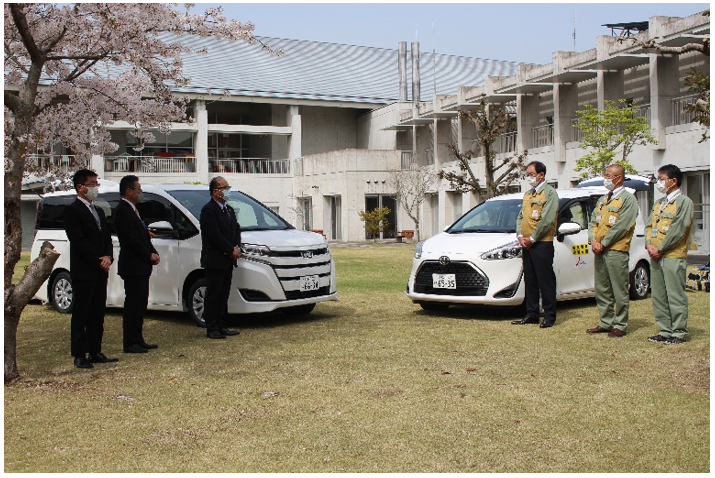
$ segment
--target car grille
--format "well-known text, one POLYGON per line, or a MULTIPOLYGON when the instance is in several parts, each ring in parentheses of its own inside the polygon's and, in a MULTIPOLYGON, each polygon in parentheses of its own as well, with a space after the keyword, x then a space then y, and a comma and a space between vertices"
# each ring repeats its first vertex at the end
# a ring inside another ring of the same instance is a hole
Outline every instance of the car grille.
POLYGON ((289 300, 293 300, 300 299, 317 297, 330 294, 330 286, 326 286, 316 290, 303 292, 297 291, 285 291, 286 297, 289 300))
POLYGON ((489 280, 482 272, 466 262, 452 262, 446 265, 442 265, 438 262, 434 261, 425 261, 421 266, 416 276, 414 286, 414 293, 441 295, 466 296, 485 296, 489 285, 489 280), (433 288, 433 281, 432 274, 455 274, 456 284, 456 289, 449 289, 433 288))
MULTIPOLYGON (((331 262, 331 255, 328 247, 318 247, 313 249, 295 250, 271 250, 268 255, 261 257, 263 261, 269 263, 281 284, 286 300, 294 300, 318 297, 330 294, 331 262), (300 278, 306 276, 318 276, 320 283, 319 289, 302 292, 299 289, 300 278)), ((270 300, 263 294, 241 290, 242 294, 247 301, 261 301, 270 300)))

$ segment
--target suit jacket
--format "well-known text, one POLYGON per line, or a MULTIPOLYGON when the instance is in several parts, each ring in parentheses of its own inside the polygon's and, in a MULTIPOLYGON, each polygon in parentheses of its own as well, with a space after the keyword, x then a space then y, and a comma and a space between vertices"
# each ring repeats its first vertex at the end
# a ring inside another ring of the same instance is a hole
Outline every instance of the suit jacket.
POLYGON ((120 199, 114 213, 114 222, 120 244, 120 250, 118 262, 118 272, 121 277, 142 276, 150 276, 152 271, 151 255, 157 252, 151 242, 151 237, 147 229, 130 204, 120 199))
POLYGON ((64 209, 64 225, 67 236, 70 242, 70 275, 73 280, 92 280, 98 277, 105 278, 109 275, 100 269, 100 257, 109 256, 113 261, 113 252, 110 231, 103 210, 95 207, 100 218, 101 232, 92 214, 83 202, 78 199, 64 209))
POLYGON ((200 223, 202 241, 201 266, 206 269, 219 269, 230 268, 237 264, 230 256, 235 246, 240 246, 240 228, 233 209, 227 205, 230 216, 230 222, 223 212, 220 206, 215 200, 211 199, 201 210, 200 223))

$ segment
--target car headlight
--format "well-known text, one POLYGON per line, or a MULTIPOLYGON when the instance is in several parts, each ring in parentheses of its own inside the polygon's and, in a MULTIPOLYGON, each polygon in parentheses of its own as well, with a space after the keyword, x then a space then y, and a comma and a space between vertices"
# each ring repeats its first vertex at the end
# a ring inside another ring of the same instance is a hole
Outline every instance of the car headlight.
POLYGON ((266 256, 270 255, 270 249, 266 246, 247 244, 241 244, 241 251, 243 255, 253 258, 258 257, 266 256))
POLYGON ((515 240, 504 245, 486 252, 481 255, 481 258, 485 260, 499 260, 517 258, 522 256, 522 247, 519 242, 515 240))
POLYGON ((414 257, 415 259, 419 259, 421 258, 424 241, 421 241, 416 244, 415 249, 414 257))

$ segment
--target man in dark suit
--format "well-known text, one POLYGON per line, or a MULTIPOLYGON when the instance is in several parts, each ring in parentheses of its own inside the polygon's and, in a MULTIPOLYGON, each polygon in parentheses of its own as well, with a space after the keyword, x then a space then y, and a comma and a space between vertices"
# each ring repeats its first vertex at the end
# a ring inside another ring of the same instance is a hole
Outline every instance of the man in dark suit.
POLYGON ((111 236, 104 213, 101 208, 96 208, 93 203, 98 194, 98 186, 97 173, 82 168, 73 175, 73 182, 78 198, 64 210, 64 227, 70 243, 70 272, 73 288, 73 310, 71 320, 71 353, 74 358, 74 365, 79 368, 92 368, 94 363, 117 362, 117 358, 108 358, 101 352, 106 301, 108 272, 113 259, 111 236))
POLYGON ((212 179, 209 186, 211 199, 201 210, 200 221, 202 242, 201 265, 205 270, 207 283, 205 299, 204 318, 207 329, 207 337, 214 339, 224 339, 229 335, 237 335, 239 331, 227 330, 224 321, 227 316, 227 303, 230 292, 233 269, 237 263, 237 259, 241 256, 240 245, 240 231, 234 210, 226 203, 230 196, 230 187, 227 181, 220 176, 212 179))
POLYGON ((143 193, 138 176, 129 175, 122 178, 120 182, 120 192, 121 198, 114 214, 114 222, 121 248, 118 261, 118 272, 124 281, 125 297, 123 315, 123 349, 125 353, 145 353, 150 349, 158 348, 156 344, 147 344, 143 336, 143 317, 147 310, 149 291, 149 281, 153 266, 158 264, 160 260, 158 253, 152 244, 150 234, 136 207, 143 199, 143 193))

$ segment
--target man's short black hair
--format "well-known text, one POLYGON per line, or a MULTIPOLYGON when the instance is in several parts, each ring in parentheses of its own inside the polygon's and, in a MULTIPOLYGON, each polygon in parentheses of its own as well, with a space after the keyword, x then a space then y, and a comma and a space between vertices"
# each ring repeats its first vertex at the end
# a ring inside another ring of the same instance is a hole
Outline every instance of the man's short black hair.
POLYGON ((534 168, 537 174, 544 173, 545 175, 546 171, 546 167, 544 163, 537 161, 533 161, 528 164, 527 163, 526 169, 530 168, 528 167, 530 166, 534 166, 534 168))
POLYGON ((209 184, 210 195, 211 193, 212 195, 213 190, 220 188, 219 187, 218 179, 224 179, 220 176, 215 176, 217 177, 212 178, 209 184))
POLYGON ((681 170, 675 165, 671 164, 666 164, 668 165, 664 165, 658 169, 658 173, 662 173, 667 175, 669 179, 675 179, 679 188, 681 185, 683 175, 681 170))
POLYGON ((120 194, 123 198, 126 194, 127 189, 132 189, 137 181, 139 181, 138 177, 134 175, 128 175, 123 177, 120 181, 119 190, 120 188, 120 194))
POLYGON ((85 169, 79 169, 73 176, 73 185, 76 190, 78 185, 82 185, 86 182, 88 178, 93 177, 98 177, 97 173, 91 170, 85 169))

